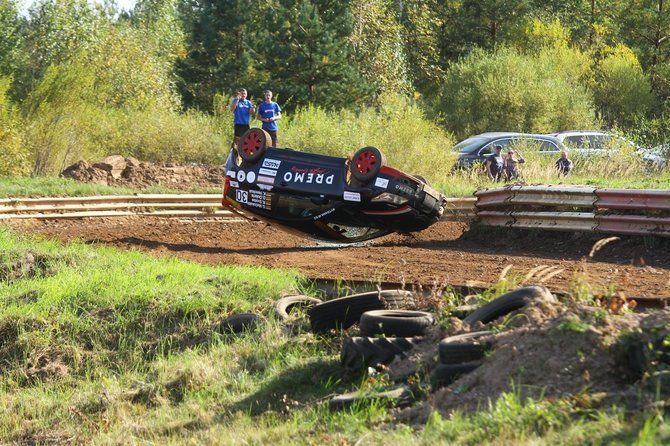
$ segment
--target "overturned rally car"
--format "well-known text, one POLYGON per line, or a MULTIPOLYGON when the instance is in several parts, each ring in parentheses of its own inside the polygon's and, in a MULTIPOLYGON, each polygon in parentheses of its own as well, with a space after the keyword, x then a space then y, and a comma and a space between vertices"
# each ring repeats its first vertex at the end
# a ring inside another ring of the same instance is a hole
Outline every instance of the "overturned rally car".
POLYGON ((226 161, 226 173, 222 205, 233 211, 241 210, 290 231, 329 242, 348 243, 364 241, 394 232, 410 232, 423 230, 439 220, 446 206, 446 198, 426 183, 421 177, 409 175, 385 165, 384 155, 375 147, 363 147, 350 159, 328 156, 282 148, 272 148, 270 136, 262 129, 252 128, 241 137, 238 150, 232 149, 226 161))

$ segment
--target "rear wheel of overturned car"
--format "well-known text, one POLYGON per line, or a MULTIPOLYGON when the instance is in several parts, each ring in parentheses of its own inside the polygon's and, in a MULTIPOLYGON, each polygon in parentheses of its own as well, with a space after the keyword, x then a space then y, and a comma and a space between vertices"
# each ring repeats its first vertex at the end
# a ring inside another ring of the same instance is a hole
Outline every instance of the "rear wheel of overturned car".
POLYGON ((239 154, 244 161, 252 163, 258 161, 263 155, 266 149, 271 146, 271 137, 265 130, 258 128, 252 128, 245 132, 240 139, 239 154))
POLYGON ((356 152, 353 157, 350 165, 352 177, 359 182, 365 183, 369 181, 377 175, 382 167, 385 163, 385 158, 382 152, 375 147, 369 146, 361 149, 356 152))

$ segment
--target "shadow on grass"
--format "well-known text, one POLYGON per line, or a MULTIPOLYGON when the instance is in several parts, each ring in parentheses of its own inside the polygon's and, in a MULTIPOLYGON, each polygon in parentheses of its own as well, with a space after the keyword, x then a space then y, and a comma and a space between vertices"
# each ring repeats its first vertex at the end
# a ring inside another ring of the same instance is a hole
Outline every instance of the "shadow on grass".
POLYGON ((296 409, 301 409, 306 406, 315 404, 331 396, 346 372, 341 367, 336 361, 319 360, 300 367, 289 368, 270 380, 257 391, 229 407, 228 411, 220 416, 225 419, 229 413, 243 412, 251 416, 257 416, 267 412, 273 412, 283 414, 287 414, 296 409))

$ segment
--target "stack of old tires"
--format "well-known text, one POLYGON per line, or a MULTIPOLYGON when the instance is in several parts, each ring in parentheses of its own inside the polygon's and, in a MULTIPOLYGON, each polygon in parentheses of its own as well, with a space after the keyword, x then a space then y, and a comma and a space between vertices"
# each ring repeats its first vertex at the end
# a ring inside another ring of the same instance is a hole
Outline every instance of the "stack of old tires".
MULTIPOLYGON (((346 331, 358 323, 357 336, 344 336, 340 353, 341 365, 347 369, 379 368, 406 357, 419 343, 424 342, 426 333, 437 323, 434 316, 428 312, 417 310, 412 292, 403 290, 380 290, 355 294, 324 301, 308 296, 287 296, 276 302, 275 311, 280 320, 292 321, 291 312, 301 307, 305 310, 311 331, 318 334, 324 334, 335 330, 346 331)), ((464 332, 441 339, 438 345, 438 363, 432 368, 431 380, 435 388, 449 385, 459 377, 478 368, 496 345, 496 334, 484 329, 484 325, 536 301, 555 301, 554 297, 545 286, 527 286, 507 293, 479 307, 469 309, 462 317, 464 332)), ((398 386, 374 392, 357 392, 335 396, 330 402, 331 410, 339 410, 360 402, 373 400, 379 403, 397 406, 408 404, 412 401, 412 391, 405 383, 398 386)))
MULTIPOLYGON (((471 311, 463 317, 464 329, 469 331, 444 338, 438 343, 438 363, 432 368, 431 381, 434 388, 447 386, 460 377, 477 369, 496 345, 496 335, 488 330, 482 330, 484 325, 536 301, 555 301, 554 296, 544 286, 530 286, 520 288, 505 294, 471 311)), ((359 316, 360 336, 347 337, 343 340, 341 352, 341 363, 346 368, 361 369, 367 367, 377 367, 390 364, 395 360, 407 357, 416 346, 423 341, 428 329, 435 324, 435 319, 430 313, 412 310, 386 310, 367 310, 359 316)), ((348 407, 357 402, 373 400, 397 407, 407 404, 413 400, 407 394, 412 392, 405 384, 375 392, 354 393, 337 396, 330 401, 331 411, 348 407)))
MULTIPOLYGON (((473 331, 452 336, 442 339, 438 345, 439 359, 439 364, 433 369, 432 378, 433 385, 437 387, 447 386, 463 375, 471 372, 480 366, 486 355, 495 348, 495 335, 490 331, 484 330, 482 331, 473 331)), ((521 309, 532 302, 543 301, 553 302, 555 299, 551 292, 544 286, 529 286, 522 287, 502 295, 467 314, 463 319, 464 324, 467 329, 474 329, 497 319, 513 311, 521 309)))

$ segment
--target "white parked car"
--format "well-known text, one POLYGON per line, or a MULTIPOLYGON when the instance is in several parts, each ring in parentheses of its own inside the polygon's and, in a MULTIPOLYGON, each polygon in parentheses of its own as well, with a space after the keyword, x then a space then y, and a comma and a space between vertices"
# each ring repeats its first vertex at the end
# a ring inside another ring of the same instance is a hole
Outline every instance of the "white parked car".
POLYGON ((616 134, 599 131, 566 131, 549 134, 555 137, 563 143, 570 150, 571 155, 580 156, 610 156, 619 148, 629 144, 634 151, 638 151, 641 148, 633 142, 616 134))

